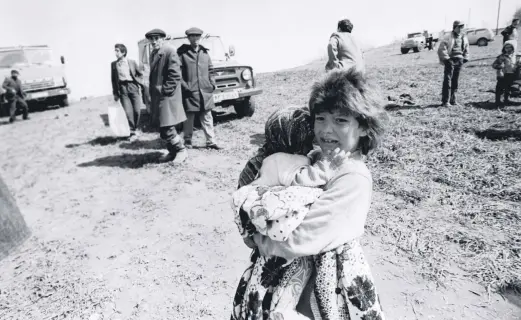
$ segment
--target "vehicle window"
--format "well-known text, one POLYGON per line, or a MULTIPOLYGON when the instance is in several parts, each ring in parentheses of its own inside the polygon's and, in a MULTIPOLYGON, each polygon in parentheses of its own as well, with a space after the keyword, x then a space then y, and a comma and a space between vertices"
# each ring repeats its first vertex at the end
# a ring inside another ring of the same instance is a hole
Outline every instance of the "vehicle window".
POLYGON ((24 54, 21 50, 17 50, 19 51, 12 51, 0 52, 0 67, 5 67, 3 68, 11 67, 16 64, 19 63, 24 63, 28 62, 24 54))
POLYGON ((48 63, 52 62, 52 54, 51 50, 47 49, 26 49, 25 51, 26 57, 29 63, 38 64, 48 63))

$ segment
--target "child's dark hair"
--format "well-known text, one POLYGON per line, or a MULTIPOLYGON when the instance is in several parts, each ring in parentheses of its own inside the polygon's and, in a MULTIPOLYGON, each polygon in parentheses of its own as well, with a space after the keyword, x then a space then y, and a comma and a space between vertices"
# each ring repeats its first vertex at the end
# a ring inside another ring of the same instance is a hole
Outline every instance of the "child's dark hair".
POLYGON ((384 101, 377 87, 370 82, 363 73, 352 68, 347 70, 343 69, 339 69, 331 71, 322 79, 317 82, 313 85, 309 103, 313 123, 317 113, 330 112, 339 111, 348 115, 352 115, 367 132, 367 136, 361 137, 358 148, 364 156, 377 147, 384 131, 384 126, 383 122, 385 118, 384 101))
POLYGON ((351 33, 354 27, 350 20, 346 19, 345 19, 338 21, 338 29, 342 32, 347 32, 351 33))
POLYGON ((125 58, 127 55, 127 47, 123 44, 117 43, 119 44, 115 44, 115 49, 118 49, 123 55, 125 58))

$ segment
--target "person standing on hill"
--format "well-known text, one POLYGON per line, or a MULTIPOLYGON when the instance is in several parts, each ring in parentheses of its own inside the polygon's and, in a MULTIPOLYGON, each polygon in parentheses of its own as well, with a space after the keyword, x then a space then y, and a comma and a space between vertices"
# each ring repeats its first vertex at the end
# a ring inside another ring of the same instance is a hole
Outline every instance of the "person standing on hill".
POLYGON ((127 49, 125 45, 121 44, 115 44, 115 53, 117 60, 111 63, 111 76, 114 100, 116 101, 120 100, 122 106, 125 111, 128 120, 130 131, 130 139, 133 140, 136 138, 136 133, 139 123, 141 112, 142 100, 141 89, 143 86, 143 74, 139 69, 136 61, 127 58, 127 49))
POLYGON ((365 72, 365 64, 363 58, 363 54, 358 43, 352 35, 353 25, 348 19, 343 19, 338 22, 337 31, 331 35, 328 46, 328 61, 325 67, 326 72, 336 69, 346 69, 353 68, 361 72, 365 72))
POLYGON ((182 139, 177 131, 176 126, 186 120, 186 116, 182 102, 180 61, 175 49, 172 46, 164 44, 165 32, 159 29, 154 29, 146 33, 145 37, 150 41, 152 48, 152 53, 150 57, 150 65, 149 88, 151 99, 151 114, 153 118, 151 122, 155 124, 159 123, 159 129, 161 138, 166 142, 168 153, 160 158, 161 162, 183 163, 187 158, 188 154, 182 139))
POLYGON ((23 110, 23 120, 29 120, 28 112, 28 105, 25 99, 26 95, 27 95, 23 89, 22 84, 19 78, 19 70, 11 70, 11 77, 7 77, 4 81, 2 87, 5 91, 5 97, 9 106, 9 111, 10 115, 9 122, 12 123, 16 120, 16 114, 17 106, 23 110))
POLYGON ((201 125, 206 137, 206 148, 217 150, 223 149, 215 143, 215 133, 213 123, 213 119, 211 111, 215 106, 213 99, 213 93, 216 87, 215 80, 211 72, 213 65, 207 48, 200 44, 200 40, 203 32, 200 28, 190 28, 185 32, 191 44, 184 44, 178 48, 177 53, 180 56, 182 77, 183 104, 187 117, 187 119, 183 125, 183 134, 186 148, 192 148, 192 140, 195 116, 199 117, 201 125))
POLYGON ((451 105, 458 105, 456 97, 460 72, 464 64, 468 62, 469 58, 469 44, 467 36, 463 33, 464 23, 457 20, 453 22, 453 31, 442 40, 438 49, 439 62, 444 65, 444 77, 442 91, 442 106, 447 107, 451 105))
POLYGON ((511 25, 505 28, 501 33, 503 36, 503 43, 504 45, 506 41, 513 40, 517 41, 518 39, 518 31, 517 29, 519 25, 519 20, 520 19, 517 18, 513 19, 511 25))

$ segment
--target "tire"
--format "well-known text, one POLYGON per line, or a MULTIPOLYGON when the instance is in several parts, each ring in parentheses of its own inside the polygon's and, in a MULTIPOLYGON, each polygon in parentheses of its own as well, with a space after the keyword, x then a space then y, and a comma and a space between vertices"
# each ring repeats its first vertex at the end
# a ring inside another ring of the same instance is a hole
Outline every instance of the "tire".
POLYGON ((401 53, 403 54, 407 54, 409 52, 409 48, 401 48, 401 53))
POLYGON ((242 102, 234 104, 234 109, 239 118, 248 117, 252 117, 255 111, 256 106, 253 99, 249 98, 247 98, 242 102))
POLYGON ((479 40, 478 38, 477 45, 480 47, 484 46, 488 46, 488 40, 485 38, 480 38, 479 40))
POLYGON ((67 107, 69 106, 69 102, 68 97, 67 95, 65 95, 57 97, 58 103, 60 106, 61 107, 67 107))

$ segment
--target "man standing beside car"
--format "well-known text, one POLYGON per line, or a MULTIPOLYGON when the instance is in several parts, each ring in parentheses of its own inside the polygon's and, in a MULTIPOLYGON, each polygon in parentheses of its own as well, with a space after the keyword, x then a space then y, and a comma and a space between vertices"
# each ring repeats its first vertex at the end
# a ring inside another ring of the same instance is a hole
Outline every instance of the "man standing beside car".
POLYGON ((153 118, 151 122, 159 125, 160 136, 166 142, 168 153, 160 158, 161 162, 173 161, 173 163, 182 163, 187 159, 188 155, 182 139, 177 132, 176 126, 186 120, 186 116, 182 102, 181 81, 182 81, 179 58, 176 53, 175 49, 169 45, 164 44, 165 32, 159 29, 153 29, 144 35, 150 42, 153 49, 150 58, 150 65, 149 88, 151 99, 151 115, 153 118))
POLYGON ((25 99, 27 95, 23 89, 22 84, 19 78, 19 70, 11 70, 11 77, 7 77, 4 81, 2 87, 6 91, 4 94, 7 101, 7 105, 9 106, 9 113, 10 115, 9 122, 12 123, 16 120, 16 116, 17 106, 23 110, 23 120, 29 120, 28 112, 29 114, 28 105, 25 99))
POLYGON ((468 62, 469 56, 469 44, 467 36, 463 33, 464 23, 457 20, 453 22, 453 31, 442 40, 438 49, 439 62, 444 65, 444 77, 442 91, 442 106, 445 107, 458 105, 456 95, 458 88, 459 75, 463 65, 468 62))
POLYGON ((178 48, 177 52, 180 58, 182 75, 183 103, 187 117, 186 121, 183 125, 183 130, 185 145, 188 148, 192 148, 192 140, 195 116, 198 115, 206 140, 206 148, 217 150, 223 149, 216 144, 212 113, 210 112, 215 106, 213 99, 213 93, 216 87, 214 78, 210 71, 214 68, 207 48, 201 45, 200 41, 203 31, 198 28, 191 28, 185 31, 190 44, 184 44, 178 48))

